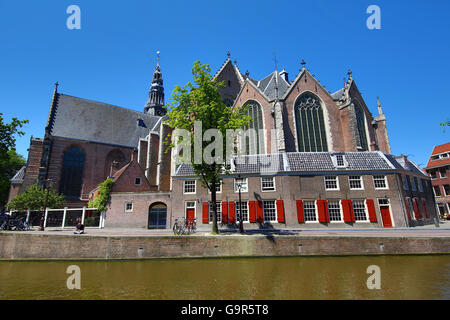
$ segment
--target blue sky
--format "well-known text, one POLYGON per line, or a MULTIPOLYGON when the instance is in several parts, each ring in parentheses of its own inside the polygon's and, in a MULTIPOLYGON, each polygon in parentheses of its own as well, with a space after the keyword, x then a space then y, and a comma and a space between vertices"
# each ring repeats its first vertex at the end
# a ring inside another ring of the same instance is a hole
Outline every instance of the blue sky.
POLYGON ((222 65, 229 50, 242 72, 249 71, 252 78, 260 79, 274 70, 273 52, 277 53, 278 67, 288 70, 290 79, 294 79, 299 70, 301 59, 305 59, 311 72, 332 92, 341 88, 348 69, 353 70, 353 76, 372 114, 377 115, 376 99, 379 95, 386 117, 393 154, 406 154, 419 164, 425 165, 434 145, 450 142, 450 128, 444 133, 439 124, 450 117, 448 97, 450 66, 450 2, 446 0, 422 1, 407 0, 385 1, 337 1, 327 0, 265 1, 140 1, 136 0, 120 1, 42 1, 0 0, 0 110, 7 120, 14 116, 31 121, 25 128, 26 136, 17 140, 17 151, 26 156, 30 136, 43 137, 54 83, 60 81, 59 91, 66 94, 100 101, 137 110, 143 110, 156 59, 155 52, 161 50, 161 65, 165 82, 166 97, 170 96, 175 84, 183 85, 191 79, 191 68, 195 60, 210 64, 213 73, 222 65), (69 30, 66 26, 66 8, 74 3, 81 8, 81 30, 69 30), (371 3, 381 7, 381 30, 368 30, 366 9, 371 3))

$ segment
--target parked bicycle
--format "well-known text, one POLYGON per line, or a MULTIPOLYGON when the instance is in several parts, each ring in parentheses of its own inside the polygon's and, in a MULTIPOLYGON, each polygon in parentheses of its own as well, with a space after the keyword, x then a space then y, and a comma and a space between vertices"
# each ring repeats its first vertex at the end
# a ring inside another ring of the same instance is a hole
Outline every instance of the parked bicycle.
POLYGON ((26 217, 18 218, 14 218, 7 214, 0 214, 0 230, 22 231, 26 231, 31 230, 31 229, 29 225, 26 221, 26 217))
POLYGON ((177 217, 174 224, 173 229, 174 234, 179 235, 191 234, 196 232, 196 218, 188 218, 190 219, 182 218, 178 219, 177 217))

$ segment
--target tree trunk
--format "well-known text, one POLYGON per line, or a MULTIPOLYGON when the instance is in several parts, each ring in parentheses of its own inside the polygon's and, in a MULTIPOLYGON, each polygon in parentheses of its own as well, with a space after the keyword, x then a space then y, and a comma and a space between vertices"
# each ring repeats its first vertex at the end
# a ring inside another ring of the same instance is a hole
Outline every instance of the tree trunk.
POLYGON ((213 234, 217 234, 219 233, 217 221, 217 215, 216 196, 216 180, 217 179, 213 178, 210 185, 211 187, 211 200, 213 212, 213 219, 212 232, 213 234))

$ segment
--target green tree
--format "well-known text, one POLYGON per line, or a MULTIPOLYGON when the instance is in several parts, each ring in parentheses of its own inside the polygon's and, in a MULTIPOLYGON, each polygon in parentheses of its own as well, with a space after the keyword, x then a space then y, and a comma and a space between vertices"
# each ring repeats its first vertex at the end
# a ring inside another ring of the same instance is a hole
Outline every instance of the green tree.
MULTIPOLYGON (((28 209, 31 210, 43 210, 47 194, 47 190, 44 189, 36 184, 27 188, 24 193, 18 195, 11 200, 8 204, 8 208, 12 210, 24 211, 28 209)), ((47 208, 62 208, 65 200, 64 196, 57 193, 51 186, 48 190, 48 197, 47 208)))
POLYGON ((183 87, 175 86, 172 96, 173 103, 167 105, 169 120, 165 121, 171 128, 184 130, 189 133, 189 137, 178 137, 174 139, 174 135, 169 136, 166 142, 172 147, 187 144, 194 147, 195 141, 196 122, 201 122, 201 137, 205 137, 205 132, 210 129, 217 129, 221 134, 222 141, 218 141, 218 136, 211 137, 210 141, 201 138, 199 148, 190 148, 191 154, 182 154, 183 159, 192 165, 195 174, 200 178, 202 185, 210 190, 213 215, 212 233, 218 234, 216 199, 216 187, 221 181, 221 176, 228 173, 229 168, 224 163, 223 155, 230 154, 230 150, 226 150, 227 143, 226 138, 227 130, 233 130, 240 129, 249 124, 250 119, 247 115, 247 107, 245 106, 231 108, 226 106, 219 92, 219 88, 224 87, 224 83, 218 81, 211 76, 209 66, 196 61, 192 70, 194 83, 189 82, 183 87), (203 158, 204 151, 212 150, 207 148, 213 141, 216 145, 210 154, 215 160, 211 163, 203 158))
POLYGON ((19 120, 13 117, 10 123, 5 123, 2 112, 0 114, 0 209, 4 206, 8 197, 10 184, 10 180, 16 172, 18 170, 24 165, 24 159, 19 155, 15 151, 16 136, 23 136, 24 132, 20 130, 24 124, 28 123, 28 120, 19 120))
POLYGON ((106 207, 109 201, 110 197, 110 195, 114 181, 110 178, 109 178, 104 181, 98 185, 99 189, 99 195, 95 197, 95 198, 92 202, 90 201, 88 205, 89 208, 96 208, 99 212, 103 212, 107 209, 106 207))
POLYGON ((10 186, 10 180, 16 173, 20 168, 26 164, 25 159, 19 154, 18 154, 13 150, 9 150, 8 152, 3 154, 4 156, 0 158, 0 172, 3 172, 0 176, 0 208, 6 204, 9 192, 10 186))

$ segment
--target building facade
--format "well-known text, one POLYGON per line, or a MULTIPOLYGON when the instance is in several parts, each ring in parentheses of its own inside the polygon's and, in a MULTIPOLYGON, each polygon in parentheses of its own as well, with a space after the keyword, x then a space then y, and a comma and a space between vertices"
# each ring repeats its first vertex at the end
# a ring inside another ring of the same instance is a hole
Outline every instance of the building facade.
POLYGON ((431 179, 434 194, 436 198, 436 202, 438 209, 438 211, 441 217, 448 216, 450 213, 450 149, 450 143, 435 146, 429 160, 425 170, 431 179))
MULTIPOLYGON (((391 153, 384 112, 378 98, 377 103, 378 116, 373 116, 357 87, 350 70, 343 88, 331 94, 310 72, 303 60, 298 75, 291 81, 287 72, 276 70, 260 80, 252 79, 249 72, 243 74, 229 56, 213 77, 225 83, 220 90, 225 106, 231 108, 240 105, 248 105, 248 114, 252 119, 248 126, 257 134, 248 136, 243 142, 246 155, 234 158, 231 173, 224 177, 217 198, 222 228, 234 228, 241 211, 249 228, 274 227, 284 228, 299 227, 403 227, 432 223, 436 214, 430 180, 415 164, 404 157, 394 157, 391 153), (239 202, 238 185, 241 189, 239 202)), ((172 130, 164 122, 166 115, 162 72, 158 62, 153 75, 144 112, 140 112, 59 93, 57 85, 54 91, 44 138, 32 138, 28 163, 23 173, 21 189, 36 181, 42 185, 50 182, 60 192, 66 195, 68 206, 84 206, 96 193, 96 186, 109 176, 115 181, 105 220, 105 227, 172 228, 175 219, 182 217, 196 217, 200 228, 208 228, 211 221, 209 193, 201 184, 188 165, 174 163, 173 156, 164 142, 172 130)))

